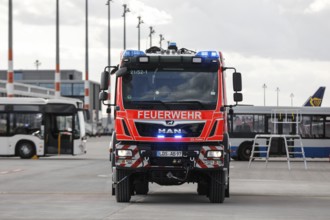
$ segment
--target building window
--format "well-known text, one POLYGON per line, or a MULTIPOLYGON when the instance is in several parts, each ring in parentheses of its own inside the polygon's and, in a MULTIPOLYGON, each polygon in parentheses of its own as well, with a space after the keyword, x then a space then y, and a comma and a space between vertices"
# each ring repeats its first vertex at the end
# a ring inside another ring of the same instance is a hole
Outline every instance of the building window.
POLYGON ((21 72, 14 72, 14 81, 24 80, 23 79, 23 73, 21 72))
POLYGON ((61 95, 64 96, 72 96, 72 84, 70 83, 62 83, 61 86, 61 95))
POLYGON ((84 84, 82 83, 75 83, 77 84, 73 84, 73 96, 84 96, 84 84))

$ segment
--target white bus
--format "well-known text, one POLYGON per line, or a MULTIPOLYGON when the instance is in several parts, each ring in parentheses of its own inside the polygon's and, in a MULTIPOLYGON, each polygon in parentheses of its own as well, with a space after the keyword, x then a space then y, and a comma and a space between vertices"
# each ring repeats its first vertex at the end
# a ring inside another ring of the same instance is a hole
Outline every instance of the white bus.
POLYGON ((30 98, 0 98, 0 156, 19 156, 25 159, 31 158, 35 155, 39 156, 56 155, 77 155, 86 153, 86 143, 84 119, 82 109, 82 102, 78 100, 56 99, 30 98))
MULTIPOLYGON (((234 114, 232 115, 228 114, 229 132, 231 144, 231 156, 233 159, 244 160, 249 160, 251 153, 253 141, 256 134, 296 134, 298 128, 298 133, 302 138, 304 148, 306 157, 316 158, 329 157, 330 155, 330 107, 282 107, 246 106, 238 106, 233 108, 234 114), (275 129, 271 119, 271 113, 276 109, 286 109, 289 113, 291 109, 293 114, 288 114, 288 119, 294 122, 296 115, 296 111, 300 112, 302 117, 298 127, 293 123, 278 123, 275 129)), ((283 146, 283 139, 274 139, 271 144, 271 153, 274 155, 280 155, 285 154, 285 150, 283 146)))

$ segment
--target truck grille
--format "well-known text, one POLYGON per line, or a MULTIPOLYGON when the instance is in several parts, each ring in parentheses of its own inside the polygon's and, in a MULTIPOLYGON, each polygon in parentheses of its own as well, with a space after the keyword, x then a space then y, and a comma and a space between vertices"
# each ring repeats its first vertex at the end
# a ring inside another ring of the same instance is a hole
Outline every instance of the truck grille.
POLYGON ((199 137, 201 134, 203 130, 205 124, 204 122, 196 123, 178 124, 174 126, 167 126, 163 124, 150 123, 142 122, 135 122, 136 127, 138 132, 140 136, 145 137, 156 137, 161 134, 165 136, 166 137, 174 137, 175 135, 179 135, 183 137, 199 137))

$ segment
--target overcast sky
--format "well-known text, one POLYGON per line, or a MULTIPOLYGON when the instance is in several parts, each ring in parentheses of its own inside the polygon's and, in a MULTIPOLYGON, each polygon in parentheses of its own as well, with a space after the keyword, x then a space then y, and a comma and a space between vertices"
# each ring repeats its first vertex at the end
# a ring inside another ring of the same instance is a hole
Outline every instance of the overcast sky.
MULTIPOLYGON (((223 51, 227 66, 233 66, 243 74, 244 104, 263 105, 263 84, 267 84, 266 95, 266 105, 276 105, 276 87, 280 88, 279 97, 280 105, 291 106, 290 93, 294 94, 293 102, 294 106, 301 106, 311 94, 320 86, 327 86, 322 106, 330 106, 330 22, 330 0, 324 0, 174 0, 114 0, 111 4, 111 24, 112 64, 118 64, 120 52, 123 48, 123 3, 127 4, 131 12, 127 14, 127 48, 137 49, 137 16, 141 16, 144 22, 141 26, 141 46, 144 50, 149 44, 149 26, 153 26, 156 32, 153 38, 154 44, 159 44, 159 34, 163 34, 166 41, 176 41, 178 46, 194 50, 209 49, 223 51)), ((55 0, 13 0, 14 13, 13 17, 14 33, 14 69, 35 69, 35 60, 41 60, 41 69, 55 69, 55 0)), ((85 59, 85 0, 60 0, 60 63, 61 69, 77 69, 84 73, 85 59)), ((106 0, 89 0, 89 65, 90 79, 99 82, 100 74, 107 63, 107 12, 106 0)), ((8 0, 0 0, 0 69, 8 69, 8 0)), ((231 75, 228 70, 227 77, 229 100, 232 100, 231 83, 231 75)))

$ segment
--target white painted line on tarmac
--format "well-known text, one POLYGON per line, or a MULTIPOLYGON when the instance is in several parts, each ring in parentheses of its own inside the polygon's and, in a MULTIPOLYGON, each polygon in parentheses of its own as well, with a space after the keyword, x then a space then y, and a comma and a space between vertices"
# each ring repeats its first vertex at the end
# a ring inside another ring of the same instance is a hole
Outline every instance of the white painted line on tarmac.
POLYGON ((0 175, 4 175, 9 174, 21 172, 24 170, 22 169, 15 169, 13 170, 2 171, 1 170, 0 175))

